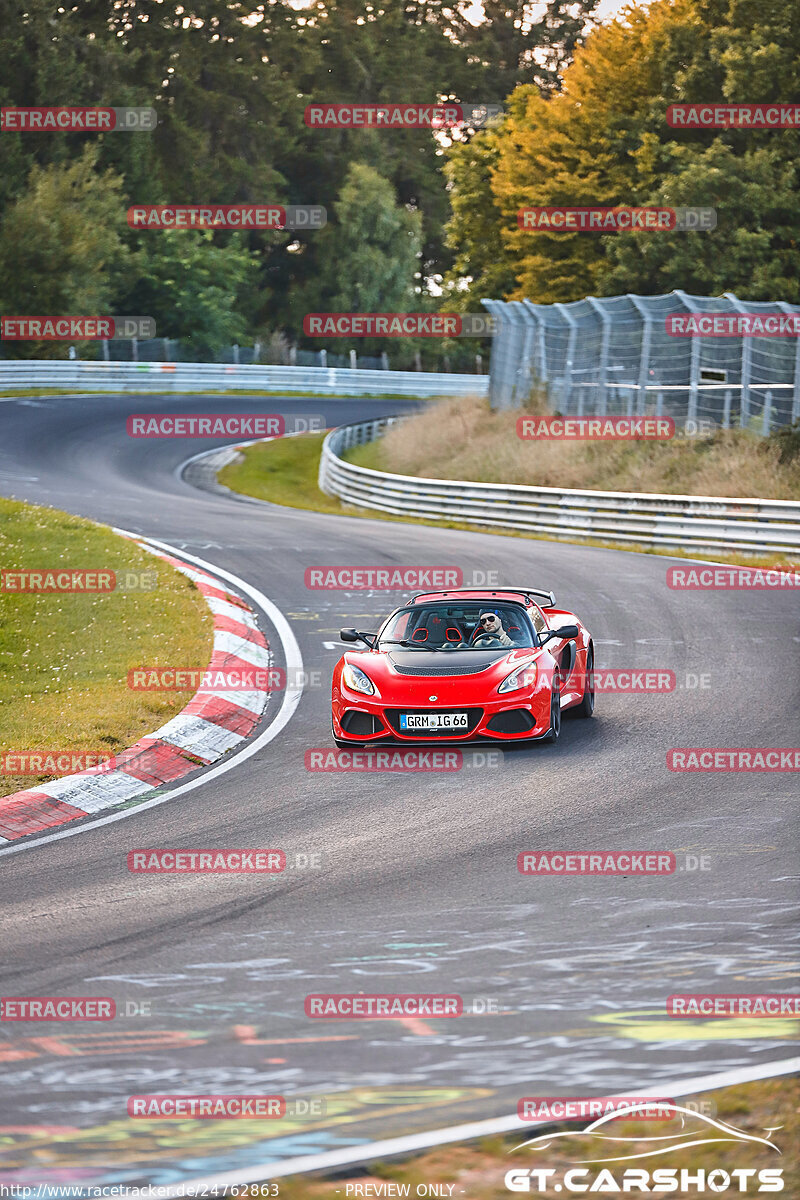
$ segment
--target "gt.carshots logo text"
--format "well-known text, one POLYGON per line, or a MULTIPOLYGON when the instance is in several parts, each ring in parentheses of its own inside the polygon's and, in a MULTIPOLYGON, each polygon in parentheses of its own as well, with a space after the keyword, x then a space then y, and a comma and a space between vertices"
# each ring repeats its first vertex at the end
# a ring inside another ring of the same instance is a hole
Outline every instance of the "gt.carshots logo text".
POLYGON ((800 748, 734 748, 682 747, 667 751, 666 762, 669 770, 676 772, 794 772, 800 770, 800 748))
POLYGON ((210 204, 134 205, 127 210, 127 223, 133 229, 193 229, 272 230, 316 230, 324 227, 327 221, 327 210, 321 205, 234 204, 210 204))
POLYGON ((306 568, 303 581, 308 590, 393 590, 442 589, 447 590, 459 588, 463 585, 463 570, 453 566, 412 566, 398 567, 372 566, 318 566, 306 568))
POLYGON ((470 314, 440 313, 340 313, 330 312, 306 314, 303 323, 304 334, 313 337, 483 337, 494 335, 497 328, 497 321, 488 315, 478 313, 470 314))
POLYGON ((314 994, 306 996, 304 1004, 305 1016, 313 1018, 341 1018, 394 1019, 406 1017, 442 1017, 453 1018, 463 1015, 463 998, 459 995, 431 994, 314 994))
POLYGON ((114 1019, 116 1015, 116 1003, 111 997, 83 997, 48 996, 44 997, 0 997, 0 1020, 9 1021, 106 1021, 114 1019))
POLYGON ((546 415, 545 416, 521 417, 517 420, 517 436, 523 440, 669 440, 675 436, 675 421, 668 417, 633 417, 621 416, 599 417, 562 417, 546 415))
POLYGON ((647 851, 539 851, 520 852, 517 857, 517 869, 521 874, 542 875, 670 875, 676 871, 676 858, 673 852, 647 851))
POLYGON ((154 338, 156 334, 155 318, 144 316, 52 316, 4 316, 0 318, 0 340, 23 341, 33 340, 60 341, 121 340, 154 338))
POLYGON ((307 105, 303 119, 308 127, 317 129, 336 128, 350 129, 359 128, 382 129, 429 129, 436 130, 465 127, 480 127, 493 117, 502 112, 502 105, 494 103, 476 103, 429 104, 409 103, 318 103, 307 105))
POLYGON ((644 1168, 608 1169, 570 1168, 561 1175, 555 1168, 529 1168, 513 1168, 504 1175, 505 1188, 512 1193, 532 1193, 552 1195, 553 1190, 576 1194, 630 1195, 634 1193, 681 1196, 685 1197, 696 1193, 714 1195, 729 1192, 738 1196, 749 1192, 751 1183, 753 1194, 770 1194, 784 1191, 783 1168, 739 1168, 728 1171, 722 1168, 704 1169, 659 1167, 652 1170, 644 1168))
POLYGON ((9 106, 0 108, 0 132, 80 132, 153 131, 157 125, 156 109, 145 107, 87 107, 65 106, 26 107, 9 106))

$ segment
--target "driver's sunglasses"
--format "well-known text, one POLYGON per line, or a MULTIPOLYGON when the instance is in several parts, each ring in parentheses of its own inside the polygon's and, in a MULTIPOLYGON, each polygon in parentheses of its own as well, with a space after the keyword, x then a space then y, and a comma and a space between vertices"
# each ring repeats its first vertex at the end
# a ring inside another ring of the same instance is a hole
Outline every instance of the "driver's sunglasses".
POLYGON ((491 616, 480 618, 480 623, 488 625, 494 623, 497 617, 491 616))

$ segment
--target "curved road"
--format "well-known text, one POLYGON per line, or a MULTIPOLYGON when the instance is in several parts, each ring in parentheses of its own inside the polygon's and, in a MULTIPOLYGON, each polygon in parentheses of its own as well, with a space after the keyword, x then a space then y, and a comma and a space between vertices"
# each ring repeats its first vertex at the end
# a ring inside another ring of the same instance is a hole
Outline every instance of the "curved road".
POLYGON ((208 441, 128 439, 124 417, 146 411, 324 412, 330 425, 404 409, 403 402, 147 397, 0 401, 0 492, 55 506, 165 541, 249 581, 278 605, 293 626, 308 673, 320 669, 322 686, 309 686, 288 726, 265 748, 217 780, 126 819, 0 858, 3 995, 113 995, 122 1011, 150 1003, 150 1014, 119 1018, 112 1026, 19 1024, 0 1028, 0 1127, 0 1182, 174 1182, 383 1137, 513 1112, 520 1095, 607 1094, 681 1079, 790 1056, 790 1022, 669 1022, 663 1008, 670 993, 791 991, 790 927, 797 896, 796 776, 670 774, 664 760, 670 746, 796 746, 798 620, 792 593, 681 593, 667 589, 663 557, 283 509, 199 490, 183 480, 177 468, 208 441), (600 695, 594 721, 566 720, 560 744, 510 752, 499 767, 470 766, 457 774, 309 774, 303 752, 329 742, 329 681, 341 624, 370 628, 401 594, 310 592, 303 586, 306 566, 330 564, 449 564, 550 588, 585 620, 596 639, 598 666, 673 668, 679 685, 672 695, 600 695), (328 1117, 276 1123, 127 1121, 127 1095, 176 1092, 327 1096, 328 1117), (318 867, 271 877, 129 875, 126 851, 145 847, 271 847, 320 856, 318 867), (531 849, 671 849, 688 868, 703 854, 705 868, 657 878, 534 879, 517 874, 516 854, 531 849), (303 1015, 307 992, 459 992, 476 1012, 455 1021, 311 1021, 303 1015))

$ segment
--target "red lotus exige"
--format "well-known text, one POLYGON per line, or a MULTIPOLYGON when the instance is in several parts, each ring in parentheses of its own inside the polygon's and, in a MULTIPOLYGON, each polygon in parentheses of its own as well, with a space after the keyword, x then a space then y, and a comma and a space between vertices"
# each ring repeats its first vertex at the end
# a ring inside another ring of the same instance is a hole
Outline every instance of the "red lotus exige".
POLYGON ((456 589, 418 594, 388 617, 376 635, 343 628, 340 635, 343 642, 362 643, 365 648, 346 652, 335 667, 332 685, 332 733, 337 746, 350 748, 377 743, 476 741, 499 743, 559 739, 562 711, 574 707, 580 716, 591 717, 594 708, 593 645, 590 634, 573 613, 557 607, 552 593, 530 588, 456 589))

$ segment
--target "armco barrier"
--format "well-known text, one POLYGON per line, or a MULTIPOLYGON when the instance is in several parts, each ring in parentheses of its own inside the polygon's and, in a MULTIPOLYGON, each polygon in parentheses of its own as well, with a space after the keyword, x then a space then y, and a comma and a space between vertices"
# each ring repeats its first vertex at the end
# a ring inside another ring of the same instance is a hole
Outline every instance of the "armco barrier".
POLYGON ((488 376, 457 374, 264 365, 241 365, 205 363, 117 362, 69 360, 7 360, 0 360, 0 394, 13 389, 65 389, 78 392, 163 392, 185 393, 215 391, 309 392, 318 394, 431 396, 488 394, 488 376))
POLYGON ((595 539, 654 547, 678 547, 691 550, 790 554, 800 552, 800 503, 789 501, 607 492, 419 478, 381 472, 347 463, 340 456, 347 448, 382 436, 388 426, 405 418, 392 417, 339 427, 328 434, 323 444, 319 473, 319 488, 349 504, 402 516, 457 520, 465 523, 556 536, 595 539))

